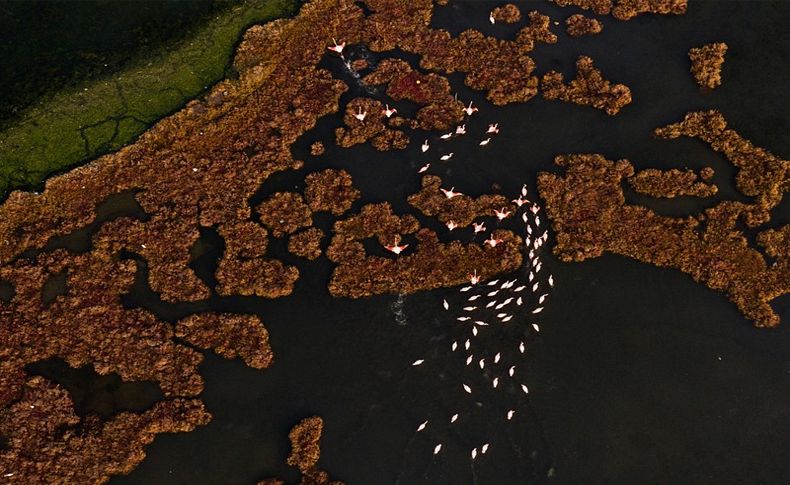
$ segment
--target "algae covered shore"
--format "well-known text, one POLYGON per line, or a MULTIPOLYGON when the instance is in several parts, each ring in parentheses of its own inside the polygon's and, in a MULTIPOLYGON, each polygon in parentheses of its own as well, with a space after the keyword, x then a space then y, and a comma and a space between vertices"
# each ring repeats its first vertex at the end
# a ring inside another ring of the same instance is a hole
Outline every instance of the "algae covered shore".
MULTIPOLYGON (((206 8, 199 20, 173 17, 180 21, 173 28, 189 28, 184 34, 167 34, 176 41, 170 44, 160 42, 149 49, 139 48, 113 70, 112 53, 107 53, 107 74, 90 71, 95 53, 84 53, 84 66, 68 66, 72 77, 82 77, 71 82, 54 76, 66 69, 56 61, 52 66, 54 86, 62 85, 62 89, 30 88, 38 97, 28 100, 23 96, 14 103, 25 106, 20 112, 7 116, 0 125, 0 201, 13 189, 32 189, 40 185, 49 176, 120 148, 133 140, 157 120, 179 108, 224 77, 232 76, 231 55, 241 35, 250 25, 292 15, 299 9, 297 0, 248 0, 235 3, 215 2, 206 8)), ((127 35, 131 37, 148 32, 150 37, 162 37, 166 34, 145 31, 145 26, 132 24, 130 20, 125 26, 132 32, 104 33, 107 37, 127 35)), ((30 34, 14 37, 12 32, 5 32, 9 42, 41 42, 41 38, 30 34)), ((50 12, 53 16, 46 21, 56 24, 67 21, 50 12)), ((194 2, 186 2, 180 10, 198 9, 194 2)), ((25 77, 17 70, 28 64, 15 67, 16 76, 25 77)), ((4 115, 14 108, 4 105, 4 115)), ((51 4, 43 6, 55 11, 51 4)), ((138 21, 146 20, 142 13, 138 21)), ((35 53, 34 46, 26 48, 35 53)), ((45 16, 40 10, 36 15, 45 16)))

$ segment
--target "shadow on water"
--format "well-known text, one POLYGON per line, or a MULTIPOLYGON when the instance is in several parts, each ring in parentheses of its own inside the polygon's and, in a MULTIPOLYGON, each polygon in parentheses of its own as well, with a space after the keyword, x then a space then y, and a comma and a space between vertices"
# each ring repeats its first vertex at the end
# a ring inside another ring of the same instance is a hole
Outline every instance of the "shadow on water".
POLYGON ((29 375, 40 375, 61 385, 68 391, 74 404, 76 414, 81 417, 96 415, 104 419, 109 418, 116 414, 124 411, 139 412, 150 409, 155 403, 163 399, 162 393, 157 383, 148 381, 132 382, 123 382, 117 374, 98 375, 90 365, 74 369, 61 359, 49 359, 28 365, 24 368, 29 375))

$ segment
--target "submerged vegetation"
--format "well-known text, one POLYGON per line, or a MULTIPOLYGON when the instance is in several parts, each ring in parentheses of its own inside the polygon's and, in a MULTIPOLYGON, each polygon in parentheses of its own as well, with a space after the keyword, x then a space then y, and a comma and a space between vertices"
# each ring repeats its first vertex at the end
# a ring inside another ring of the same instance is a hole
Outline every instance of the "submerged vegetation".
POLYGON ((223 8, 218 14, 175 45, 155 53, 146 53, 145 58, 134 61, 117 73, 101 79, 96 79, 49 96, 32 105, 0 133, 0 199, 5 198, 10 190, 19 188, 28 189, 39 185, 48 176, 118 149, 133 140, 157 120, 183 106, 188 101, 231 73, 230 63, 231 55, 240 36, 250 25, 293 14, 297 8, 297 0, 249 0, 229 8, 223 8))

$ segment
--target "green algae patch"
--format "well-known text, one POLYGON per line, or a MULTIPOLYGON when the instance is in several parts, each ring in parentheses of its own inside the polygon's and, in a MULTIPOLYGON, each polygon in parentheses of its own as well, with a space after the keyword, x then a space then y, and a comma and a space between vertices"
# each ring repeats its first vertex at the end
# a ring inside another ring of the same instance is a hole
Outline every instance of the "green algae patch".
POLYGON ((29 108, 12 124, 0 134, 0 199, 5 198, 12 189, 28 189, 38 186, 49 176, 118 149, 132 141, 157 120, 179 109, 186 103, 229 74, 231 56, 237 42, 246 28, 253 24, 293 15, 297 9, 297 0, 250 0, 220 13, 192 35, 167 48, 133 62, 126 68, 106 78, 89 82, 43 99, 29 108))

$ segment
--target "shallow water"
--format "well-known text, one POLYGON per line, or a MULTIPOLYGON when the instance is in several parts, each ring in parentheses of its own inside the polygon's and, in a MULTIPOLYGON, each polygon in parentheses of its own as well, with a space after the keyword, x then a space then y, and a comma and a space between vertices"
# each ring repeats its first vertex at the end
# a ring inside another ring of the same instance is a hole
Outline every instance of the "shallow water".
MULTIPOLYGON (((458 289, 444 289, 407 296, 380 296, 357 300, 331 298, 325 289, 332 267, 325 258, 311 264, 287 254, 282 244, 272 243, 273 255, 299 267, 301 275, 293 295, 275 300, 215 297, 196 304, 166 305, 147 286, 143 267, 126 305, 147 307, 169 321, 203 309, 259 314, 269 331, 276 364, 263 372, 208 354, 200 370, 207 383, 202 397, 215 419, 192 433, 159 436, 147 449, 148 458, 129 476, 113 478, 112 483, 248 484, 267 477, 299 478, 286 464, 289 429, 303 417, 320 414, 325 422, 320 465, 334 477, 350 484, 473 483, 578 483, 781 483, 790 473, 790 410, 790 298, 780 298, 774 306, 786 324, 774 330, 754 329, 722 295, 695 283, 687 275, 609 255, 580 264, 563 264, 548 255, 544 263, 558 284, 541 319, 541 333, 530 344, 524 369, 531 392, 516 427, 490 424, 492 451, 470 468, 468 436, 484 433, 474 426, 428 439, 413 432, 427 412, 453 413, 456 387, 463 372, 450 361, 415 372, 408 364, 421 355, 440 355, 448 323, 439 303, 458 289), (430 451, 439 439, 446 450, 433 460, 430 451)), ((597 152, 612 158, 628 158, 637 167, 715 167, 719 196, 704 201, 685 198, 659 203, 630 194, 632 202, 644 203, 664 214, 681 216, 734 196, 733 169, 725 159, 697 140, 654 140, 651 129, 681 119, 687 110, 718 108, 741 135, 781 156, 790 153, 785 111, 788 43, 783 24, 790 14, 790 5, 776 2, 693 2, 686 17, 643 16, 623 24, 607 18, 601 35, 570 40, 558 26, 559 43, 536 47, 537 75, 556 68, 572 78, 576 55, 589 54, 608 79, 629 85, 635 101, 614 118, 594 109, 536 98, 527 103, 497 108, 450 76, 462 100, 474 100, 481 110, 468 122, 468 135, 451 144, 456 156, 440 170, 445 183, 471 194, 487 193, 496 182, 506 195, 515 195, 525 181, 533 194, 536 172, 553 169, 552 158, 560 153, 597 152), (723 87, 702 95, 688 72, 687 49, 715 40, 729 43, 723 87), (476 145, 489 122, 499 122, 503 132, 483 151, 476 145)), ((406 151, 378 152, 366 145, 342 150, 332 143, 332 132, 342 121, 339 114, 324 118, 293 147, 294 155, 306 162, 302 171, 274 175, 251 202, 301 184, 305 173, 328 167, 348 169, 364 196, 355 206, 389 199, 398 213, 408 212, 405 197, 419 189, 418 167, 449 149, 433 135, 429 154, 420 154, 421 132, 406 151), (328 150, 320 157, 309 156, 309 144, 322 139, 328 150)), ((515 26, 489 26, 486 15, 493 2, 454 2, 448 7, 437 7, 434 24, 457 33, 469 27, 500 36, 514 35, 515 26)), ((208 232, 196 248, 194 268, 209 281, 222 242, 208 232)), ((576 11, 538 2, 520 2, 523 14, 534 8, 560 21, 576 11)), ((353 82, 337 59, 323 61, 340 78, 353 82)), ((788 203, 777 208, 776 220, 788 221, 788 203)), ((341 102, 362 94, 353 88, 341 102)))

